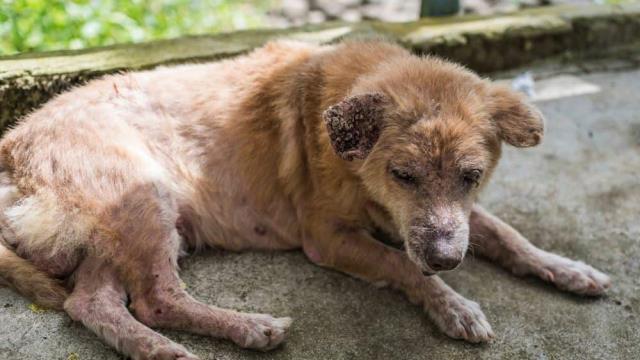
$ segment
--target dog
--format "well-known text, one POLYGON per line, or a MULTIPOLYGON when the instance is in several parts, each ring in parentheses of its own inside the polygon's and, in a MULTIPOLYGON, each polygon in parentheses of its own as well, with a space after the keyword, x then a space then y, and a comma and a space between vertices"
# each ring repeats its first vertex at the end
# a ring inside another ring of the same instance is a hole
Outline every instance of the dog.
POLYGON ((180 286, 178 259, 190 251, 212 246, 233 251, 301 249, 312 262, 377 284, 401 290, 450 337, 475 342, 489 342, 495 335, 478 304, 457 294, 435 274, 458 267, 471 243, 476 253, 519 275, 534 275, 566 291, 589 296, 602 295, 610 285, 609 277, 590 266, 538 249, 519 233, 475 203, 479 192, 485 187, 500 157, 502 142, 520 148, 540 144, 544 128, 543 116, 518 93, 484 79, 458 65, 432 57, 419 57, 396 45, 378 40, 351 41, 323 46, 278 40, 234 59, 107 76, 62 94, 20 121, 0 140, 0 195, 2 242, 0 249, 0 280, 41 305, 65 311, 123 354, 135 359, 198 359, 186 349, 151 329, 176 329, 230 340, 245 348, 269 350, 284 342, 291 318, 239 312, 199 303, 180 286), (386 245, 371 234, 381 233, 401 248, 386 245))

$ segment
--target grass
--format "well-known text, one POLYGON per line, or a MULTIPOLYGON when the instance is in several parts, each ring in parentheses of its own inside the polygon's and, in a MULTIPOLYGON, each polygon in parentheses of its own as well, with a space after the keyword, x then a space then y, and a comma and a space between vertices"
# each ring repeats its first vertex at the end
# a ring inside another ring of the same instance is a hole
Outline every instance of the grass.
POLYGON ((0 56, 22 52, 83 48, 120 43, 138 42, 161 38, 170 38, 183 35, 227 31, 258 27, 264 23, 265 13, 274 4, 275 0, 233 1, 229 0, 57 0, 0 0, 0 56))

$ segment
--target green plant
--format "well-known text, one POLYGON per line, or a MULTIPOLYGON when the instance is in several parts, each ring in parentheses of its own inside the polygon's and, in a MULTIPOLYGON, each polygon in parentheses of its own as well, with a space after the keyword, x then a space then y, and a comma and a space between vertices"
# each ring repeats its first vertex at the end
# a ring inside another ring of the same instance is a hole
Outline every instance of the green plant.
POLYGON ((0 54, 4 55, 18 52, 81 48, 121 43, 145 41, 153 39, 177 37, 183 35, 216 32, 257 27, 263 24, 266 10, 273 4, 274 0, 255 0, 242 2, 226 0, 63 0, 2 0, 0 4, 0 54))

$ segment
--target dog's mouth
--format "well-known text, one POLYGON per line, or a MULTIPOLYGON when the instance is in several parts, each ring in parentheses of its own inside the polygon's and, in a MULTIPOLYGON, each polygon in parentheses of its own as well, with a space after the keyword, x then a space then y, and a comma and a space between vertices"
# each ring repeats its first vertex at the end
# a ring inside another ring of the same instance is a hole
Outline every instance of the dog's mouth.
POLYGON ((422 254, 423 250, 416 246, 412 246, 412 242, 405 242, 404 247, 405 251, 409 258, 409 260, 413 262, 420 270, 424 276, 433 276, 439 272, 428 266, 424 260, 424 256, 420 254, 422 254))
POLYGON ((433 272, 429 270, 422 270, 422 274, 427 277, 432 276, 437 274, 437 272, 433 272))
POLYGON ((432 268, 423 261, 421 261, 416 263, 420 268, 423 275, 429 277, 427 276, 432 276, 437 274, 440 272, 437 270, 432 268))

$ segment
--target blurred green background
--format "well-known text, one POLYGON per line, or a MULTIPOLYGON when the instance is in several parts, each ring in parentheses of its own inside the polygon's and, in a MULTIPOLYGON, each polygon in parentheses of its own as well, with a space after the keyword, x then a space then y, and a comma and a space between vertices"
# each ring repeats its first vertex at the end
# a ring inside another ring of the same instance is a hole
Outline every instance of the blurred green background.
POLYGON ((0 0, 0 56, 20 52, 65 49, 74 49, 119 43, 136 42, 154 39, 176 37, 182 35, 226 31, 258 27, 263 24, 266 10, 273 6, 274 0, 233 1, 227 0, 72 0, 0 0))
MULTIPOLYGON (((121 43, 137 42, 193 34, 212 33, 262 27, 286 27, 332 20, 357 21, 368 18, 386 21, 411 21, 418 17, 421 0, 193 0, 0 0, 0 56, 24 52, 83 48, 121 43)), ((537 4, 580 4, 607 3, 611 4, 638 1, 634 0, 460 0, 463 13, 478 13, 482 14, 499 13, 537 4)))

